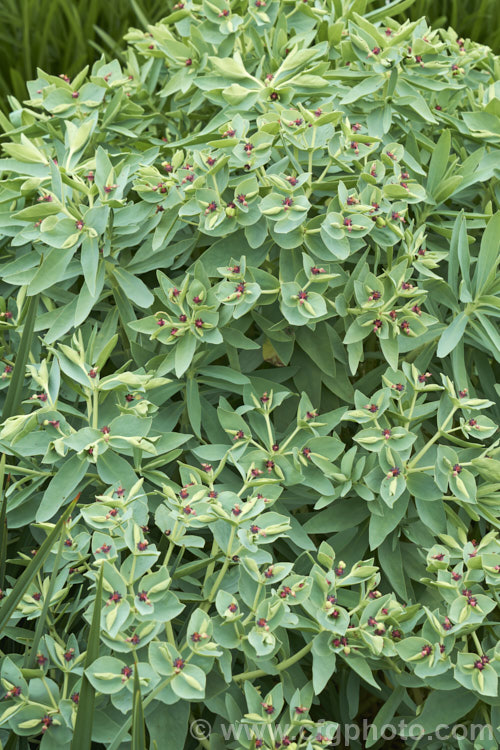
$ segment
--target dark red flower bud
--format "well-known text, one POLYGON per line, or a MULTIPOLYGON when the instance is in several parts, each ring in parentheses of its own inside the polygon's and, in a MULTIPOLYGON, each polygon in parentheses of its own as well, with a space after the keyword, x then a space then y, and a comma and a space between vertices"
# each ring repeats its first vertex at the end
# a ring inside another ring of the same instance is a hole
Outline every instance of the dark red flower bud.
POLYGON ((53 723, 53 718, 50 716, 46 715, 41 718, 42 729, 41 730, 44 734, 53 723))

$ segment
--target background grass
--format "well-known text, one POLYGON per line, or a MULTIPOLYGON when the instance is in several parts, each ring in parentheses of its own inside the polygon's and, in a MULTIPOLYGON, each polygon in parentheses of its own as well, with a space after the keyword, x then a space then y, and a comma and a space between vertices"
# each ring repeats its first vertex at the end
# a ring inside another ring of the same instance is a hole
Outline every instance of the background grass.
MULTIPOLYGON (((37 66, 53 74, 65 73, 71 77, 102 54, 117 55, 121 47, 121 38, 130 26, 144 27, 166 15, 176 0, 153 0, 0 0, 0 105, 4 110, 8 109, 6 97, 10 93, 20 100, 26 98, 25 81, 35 77, 37 66)), ((413 20, 426 15, 434 26, 452 26, 460 35, 490 45, 496 53, 500 52, 500 27, 498 23, 499 0, 415 0, 414 4, 398 19, 409 18, 413 20)), ((384 0, 368 0, 374 8, 384 6, 384 0)))
POLYGON ((35 77, 37 66, 53 74, 64 73, 71 77, 99 57, 103 52, 108 56, 122 49, 121 39, 130 26, 143 27, 148 23, 153 23, 166 14, 173 3, 157 0, 0 0, 0 89, 1 105, 5 108, 5 95, 12 94, 19 99, 26 98, 25 81, 35 77))
POLYGON ((415 20, 423 16, 427 17, 434 28, 451 26, 462 37, 486 44, 492 48, 496 54, 500 53, 500 27, 498 22, 500 14, 500 5, 499 0, 415 0, 414 4, 398 20, 403 21, 404 17, 415 20))

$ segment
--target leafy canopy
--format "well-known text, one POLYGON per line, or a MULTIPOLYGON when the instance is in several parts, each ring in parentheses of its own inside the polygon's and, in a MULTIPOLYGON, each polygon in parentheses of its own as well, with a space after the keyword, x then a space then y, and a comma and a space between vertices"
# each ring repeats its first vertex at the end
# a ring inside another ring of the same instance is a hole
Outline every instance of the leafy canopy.
MULTIPOLYGON (((277 726, 293 745, 305 731, 314 750, 327 744, 321 726, 369 715, 377 727, 404 718, 409 746, 412 723, 425 727, 421 748, 437 748, 431 734, 443 720, 500 724, 498 620, 500 452, 497 441, 500 284, 498 188, 500 117, 497 58, 487 48, 420 21, 400 24, 385 14, 404 10, 405 2, 367 12, 365 0, 321 2, 185 2, 146 33, 130 30, 122 62, 101 60, 72 79, 39 73, 28 85, 29 98, 6 118, 0 183, 3 424, 0 433, 6 529, 1 554, 2 692, 0 738, 31 737, 41 748, 142 747, 162 747, 167 732, 177 746, 196 747, 187 724, 202 717, 214 727, 209 748, 224 747, 222 724, 253 725, 233 746, 274 748, 277 726)), ((448 747, 473 748, 453 736, 448 747)), ((366 747, 381 743, 373 729, 366 747)))

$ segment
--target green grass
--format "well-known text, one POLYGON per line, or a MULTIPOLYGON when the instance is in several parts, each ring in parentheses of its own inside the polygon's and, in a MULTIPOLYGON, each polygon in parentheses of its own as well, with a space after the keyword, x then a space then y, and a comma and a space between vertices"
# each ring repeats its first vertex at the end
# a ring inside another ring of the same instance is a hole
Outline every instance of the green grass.
MULTIPOLYGON (((416 0, 399 18, 400 22, 407 18, 415 21, 425 15, 434 28, 450 26, 455 29, 459 36, 486 44, 492 48, 495 53, 500 53, 500 28, 498 24, 499 7, 498 0, 416 0)), ((378 2, 377 5, 383 6, 384 2, 378 2)))
MULTIPOLYGON (((0 44, 2 48, 0 63, 0 94, 2 98, 11 93, 20 100, 26 98, 25 80, 34 79, 37 66, 56 75, 62 73, 72 76, 103 53, 108 54, 119 51, 116 41, 120 40, 130 26, 143 27, 145 21, 153 23, 167 13, 168 5, 160 0, 113 0, 106 2, 99 0, 0 0, 0 44)), ((0 103, 5 109, 5 100, 0 103)))

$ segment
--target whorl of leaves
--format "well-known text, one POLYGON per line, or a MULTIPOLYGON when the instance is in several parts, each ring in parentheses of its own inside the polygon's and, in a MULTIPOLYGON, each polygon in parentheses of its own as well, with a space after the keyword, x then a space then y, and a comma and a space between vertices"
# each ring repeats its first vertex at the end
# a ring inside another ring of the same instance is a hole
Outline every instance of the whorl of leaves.
MULTIPOLYGON (((248 749, 285 747, 325 747, 336 723, 376 721, 365 747, 386 746, 376 733, 386 723, 402 724, 400 745, 415 747, 412 726, 424 727, 418 748, 443 747, 431 734, 443 723, 492 724, 494 733, 480 747, 495 748, 500 721, 498 623, 500 450, 497 446, 500 283, 496 274, 499 256, 500 65, 489 49, 420 22, 399 24, 379 10, 366 12, 366 0, 233 2, 182 3, 146 33, 130 30, 122 63, 100 61, 71 80, 41 72, 28 86, 30 98, 5 117, 0 189, 1 275, 0 326, 4 406, 0 442, 3 478, 0 615, 2 631, 0 740, 10 748, 19 736, 39 741, 41 749, 102 747, 198 746, 187 727, 194 718, 209 721, 214 733, 200 744, 212 750, 228 746, 223 725, 248 729, 228 745, 248 749)), ((452 736, 447 747, 469 750, 479 745, 452 736)), ((395 15, 409 3, 391 3, 395 15)))

